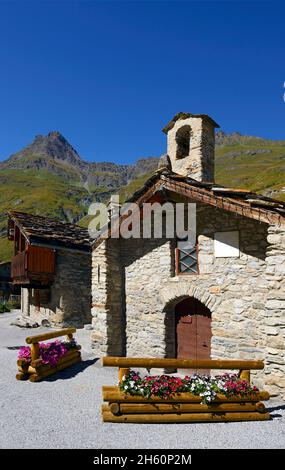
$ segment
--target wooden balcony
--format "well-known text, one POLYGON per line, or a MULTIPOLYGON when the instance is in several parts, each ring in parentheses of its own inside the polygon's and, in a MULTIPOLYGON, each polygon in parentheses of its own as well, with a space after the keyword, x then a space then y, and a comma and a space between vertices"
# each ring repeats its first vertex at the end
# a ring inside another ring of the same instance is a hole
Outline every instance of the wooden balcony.
POLYGON ((29 287, 36 287, 47 286, 52 283, 55 271, 55 250, 43 247, 34 246, 28 245, 25 251, 19 253, 12 258, 11 269, 11 275, 13 283, 29 287))

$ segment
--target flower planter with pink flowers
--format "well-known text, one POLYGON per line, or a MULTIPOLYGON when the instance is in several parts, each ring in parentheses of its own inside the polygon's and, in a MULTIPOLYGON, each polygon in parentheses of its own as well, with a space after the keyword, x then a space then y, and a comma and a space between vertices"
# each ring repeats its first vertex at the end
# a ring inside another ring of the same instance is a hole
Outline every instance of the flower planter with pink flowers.
POLYGON ((72 334, 76 332, 76 328, 68 328, 59 331, 55 331, 26 338, 26 342, 32 346, 21 346, 18 355, 18 359, 17 363, 18 367, 18 372, 16 376, 16 380, 29 380, 33 382, 38 381, 63 369, 81 361, 81 355, 80 350, 81 348, 75 341, 72 334), (67 340, 65 341, 57 340, 46 343, 39 342, 67 335, 67 340))
POLYGON ((104 422, 131 422, 136 423, 187 422, 236 421, 267 420, 271 418, 262 401, 269 399, 269 394, 250 384, 250 369, 262 369, 265 365, 260 361, 194 361, 173 359, 112 358, 108 357, 103 359, 103 366, 119 366, 119 386, 103 386, 103 400, 108 403, 102 405, 102 416, 104 422), (143 375, 128 368, 133 366, 149 369, 153 367, 157 368, 188 369, 238 369, 240 373, 225 373, 213 376, 194 373, 183 377, 164 374, 160 375, 143 375))

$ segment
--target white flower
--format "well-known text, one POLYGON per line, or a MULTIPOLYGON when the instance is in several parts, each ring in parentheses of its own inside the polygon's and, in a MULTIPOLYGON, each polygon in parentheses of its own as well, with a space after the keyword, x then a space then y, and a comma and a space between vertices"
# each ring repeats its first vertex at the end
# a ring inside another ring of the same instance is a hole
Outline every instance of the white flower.
POLYGON ((124 385, 124 389, 127 390, 128 388, 127 384, 125 387, 124 385))

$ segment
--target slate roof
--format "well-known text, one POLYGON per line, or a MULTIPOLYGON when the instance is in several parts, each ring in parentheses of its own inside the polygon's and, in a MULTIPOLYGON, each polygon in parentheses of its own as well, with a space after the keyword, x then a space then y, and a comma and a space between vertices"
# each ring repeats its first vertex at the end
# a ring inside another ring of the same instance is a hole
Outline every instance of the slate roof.
POLYGON ((163 170, 157 172, 145 182, 145 184, 136 191, 133 194, 126 202, 136 202, 138 198, 142 195, 155 183, 159 180, 163 181, 164 180, 169 182, 175 184, 180 182, 189 187, 200 189, 208 194, 216 197, 221 196, 233 199, 238 203, 245 204, 250 207, 259 207, 264 209, 267 211, 285 216, 285 202, 264 196, 245 189, 230 188, 210 182, 200 182, 190 177, 179 175, 170 171, 163 170))
POLYGON ((9 225, 14 222, 29 241, 31 244, 48 245, 56 247, 63 247, 83 251, 90 252, 91 248, 91 239, 89 236, 88 230, 77 225, 63 222, 56 219, 31 214, 22 212, 10 211, 8 214, 10 220, 9 225))
MULTIPOLYGON (((144 185, 136 191, 133 194, 126 202, 137 203, 140 207, 157 193, 175 193, 184 197, 189 201, 207 204, 222 209, 269 224, 285 225, 285 203, 281 201, 266 197, 244 189, 237 189, 225 187, 214 183, 204 182, 200 182, 186 176, 179 175, 170 171, 164 169, 158 171, 146 181, 144 185)), ((110 233, 110 225, 104 227, 100 236, 95 240, 93 240, 93 248, 96 248, 104 239, 109 237, 110 233)), ((123 213, 120 218, 121 222, 125 217, 123 213)), ((166 200, 169 198, 166 194, 166 200)))
POLYGON ((197 118, 201 118, 209 121, 215 128, 219 128, 220 127, 209 115, 205 114, 195 114, 179 112, 180 113, 175 114, 175 115, 172 119, 162 130, 166 135, 170 129, 171 130, 174 126, 176 122, 176 121, 186 119, 192 117, 197 118))

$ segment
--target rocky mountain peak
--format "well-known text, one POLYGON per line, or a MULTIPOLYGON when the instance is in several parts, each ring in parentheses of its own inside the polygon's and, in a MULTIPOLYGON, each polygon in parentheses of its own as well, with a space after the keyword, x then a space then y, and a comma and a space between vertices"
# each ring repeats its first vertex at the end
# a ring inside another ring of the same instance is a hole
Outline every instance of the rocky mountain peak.
POLYGON ((236 131, 228 134, 222 130, 220 130, 216 132, 215 141, 217 146, 218 145, 222 145, 227 144, 240 143, 242 136, 239 132, 236 131))
POLYGON ((59 131, 52 131, 45 135, 36 135, 32 143, 27 146, 20 151, 12 155, 6 162, 12 164, 21 160, 35 157, 51 159, 72 165, 77 165, 82 162, 80 157, 77 152, 59 131))
POLYGON ((34 154, 43 155, 59 160, 65 160, 73 164, 77 161, 81 159, 77 152, 59 131, 50 131, 46 136, 38 135, 34 139, 33 143, 24 149, 28 151, 30 155, 34 154))

